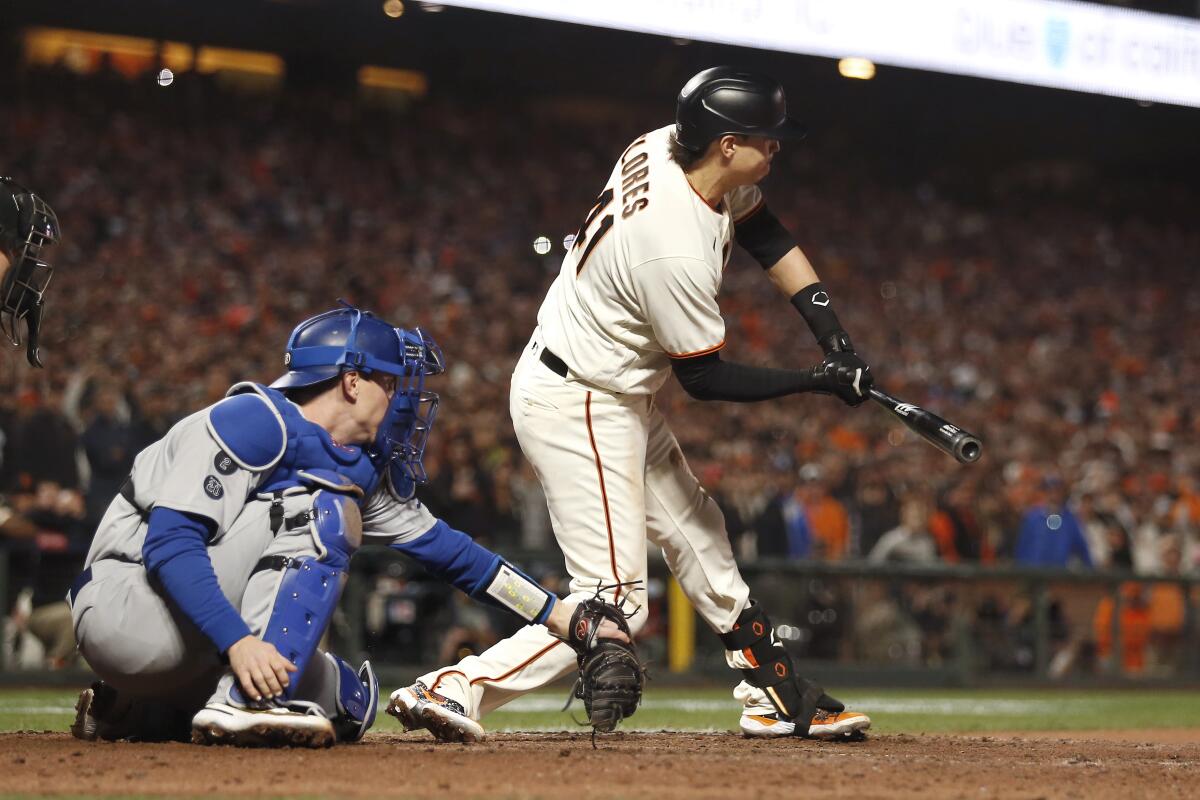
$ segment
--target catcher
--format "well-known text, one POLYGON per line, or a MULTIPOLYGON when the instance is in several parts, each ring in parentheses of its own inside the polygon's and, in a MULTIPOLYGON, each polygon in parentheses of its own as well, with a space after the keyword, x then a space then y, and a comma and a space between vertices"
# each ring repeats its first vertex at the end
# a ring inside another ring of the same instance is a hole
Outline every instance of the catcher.
POLYGON ((16 348, 23 341, 19 325, 23 320, 26 328, 26 357, 32 366, 41 368, 38 340, 44 304, 44 295, 53 273, 53 267, 41 258, 43 249, 59 241, 60 231, 57 216, 51 207, 39 196, 7 177, 0 177, 0 328, 16 348))
POLYGON ((72 733, 82 739, 177 739, 189 736, 197 743, 320 747, 360 739, 375 719, 379 685, 369 662, 357 668, 318 647, 341 592, 353 552, 365 541, 390 545, 481 602, 507 609, 573 643, 596 683, 610 680, 613 648, 628 655, 621 665, 638 667, 617 610, 595 604, 567 605, 530 579, 516 567, 437 519, 414 496, 425 475, 421 460, 439 398, 424 389, 424 378, 444 370, 440 349, 420 330, 403 330, 347 305, 304 321, 292 333, 284 359, 289 371, 270 386, 237 383, 226 399, 186 418, 138 456, 131 475, 102 520, 86 562, 69 595, 80 651, 103 681, 82 692, 72 733))

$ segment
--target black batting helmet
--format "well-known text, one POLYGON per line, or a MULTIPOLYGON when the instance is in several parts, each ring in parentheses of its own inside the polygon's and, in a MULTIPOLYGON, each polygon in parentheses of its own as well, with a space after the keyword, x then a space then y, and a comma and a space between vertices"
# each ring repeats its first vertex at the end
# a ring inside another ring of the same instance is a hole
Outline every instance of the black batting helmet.
POLYGON ((787 115, 786 100, 782 86, 774 79, 764 74, 728 66, 720 66, 703 70, 691 78, 679 93, 676 108, 676 139, 684 148, 701 153, 714 139, 727 134, 739 134, 781 139, 800 139, 806 134, 804 126, 787 115))

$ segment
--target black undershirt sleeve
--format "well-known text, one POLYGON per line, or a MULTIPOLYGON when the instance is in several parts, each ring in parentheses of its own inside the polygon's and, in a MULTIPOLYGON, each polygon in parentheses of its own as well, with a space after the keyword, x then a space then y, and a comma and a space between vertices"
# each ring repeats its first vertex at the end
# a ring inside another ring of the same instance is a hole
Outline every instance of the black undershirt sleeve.
POLYGON ((735 227, 735 238, 739 245, 754 257, 757 262, 765 269, 770 269, 796 245, 795 239, 775 216, 768 207, 764 205, 747 218, 737 223, 735 227))
POLYGON ((698 400, 716 400, 736 402, 751 402, 765 400, 808 391, 814 391, 819 388, 810 370, 792 370, 758 367, 722 361, 718 352, 705 355, 671 360, 671 365, 675 375, 688 394, 698 400))

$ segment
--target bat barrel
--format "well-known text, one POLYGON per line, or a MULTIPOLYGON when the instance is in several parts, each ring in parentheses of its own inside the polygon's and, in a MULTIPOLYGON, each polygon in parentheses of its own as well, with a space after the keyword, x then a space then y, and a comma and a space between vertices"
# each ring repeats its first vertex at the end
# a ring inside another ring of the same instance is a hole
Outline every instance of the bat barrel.
POLYGON ((916 405, 903 402, 881 390, 873 387, 870 391, 871 398, 890 412, 914 432, 931 444, 954 458, 960 463, 966 464, 976 462, 982 456, 982 443, 976 436, 948 422, 944 419, 916 405))

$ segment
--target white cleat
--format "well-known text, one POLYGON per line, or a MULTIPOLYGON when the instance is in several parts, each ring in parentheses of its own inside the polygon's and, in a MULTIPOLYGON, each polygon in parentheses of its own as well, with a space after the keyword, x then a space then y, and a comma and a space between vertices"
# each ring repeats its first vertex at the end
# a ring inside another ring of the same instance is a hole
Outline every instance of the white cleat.
POLYGON ((192 742, 198 744, 228 744, 247 747, 298 747, 323 748, 333 746, 335 739, 334 729, 329 719, 315 713, 303 713, 282 708, 274 708, 263 710, 246 709, 220 703, 210 703, 192 718, 192 742))
MULTIPOLYGON (((865 737, 865 731, 871 727, 871 721, 865 714, 850 711, 834 712, 817 709, 811 721, 807 733, 808 738, 823 740, 859 740, 865 737)), ((797 732, 795 723, 780 716, 777 712, 757 713, 761 710, 747 708, 743 712, 739 725, 743 735, 749 738, 777 738, 804 735, 797 732)))
POLYGON ((744 736, 750 738, 781 738, 795 735, 795 724, 775 712, 765 713, 750 713, 747 709, 742 715, 739 722, 739 726, 744 736))
POLYGON ((399 689, 392 693, 386 712, 397 718, 407 731, 423 728, 431 732, 438 741, 471 743, 481 741, 486 738, 485 730, 480 724, 468 717, 462 704, 431 691, 419 681, 411 686, 399 689))

